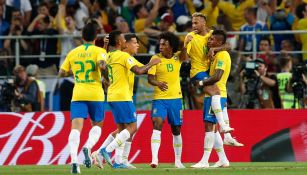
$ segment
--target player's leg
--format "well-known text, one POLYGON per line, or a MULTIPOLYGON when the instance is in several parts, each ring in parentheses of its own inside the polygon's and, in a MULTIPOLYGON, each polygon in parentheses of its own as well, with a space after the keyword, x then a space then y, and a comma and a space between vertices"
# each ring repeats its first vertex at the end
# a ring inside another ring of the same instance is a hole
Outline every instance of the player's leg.
POLYGON ((150 165, 152 168, 156 168, 158 165, 158 154, 160 146, 161 140, 161 132, 163 125, 163 123, 166 117, 167 111, 163 100, 153 100, 152 105, 152 109, 151 114, 153 126, 153 132, 151 138, 151 144, 152 160, 150 165))
POLYGON ((90 168, 92 163, 91 156, 91 151, 92 147, 96 144, 99 139, 101 135, 101 129, 103 125, 104 115, 104 102, 94 101, 92 102, 86 102, 87 106, 88 106, 88 110, 91 120, 92 127, 89 133, 87 142, 86 143, 84 148, 83 149, 84 156, 85 158, 83 164, 88 168, 90 168))
POLYGON ((110 104, 114 117, 115 120, 117 124, 126 124, 126 128, 118 128, 120 132, 119 133, 113 141, 104 149, 104 148, 100 150, 101 155, 105 158, 109 165, 112 165, 110 157, 110 153, 114 151, 115 149, 121 145, 127 140, 135 133, 137 129, 136 122, 136 111, 134 106, 132 102, 111 102, 110 104))
POLYGON ((222 107, 221 103, 221 99, 220 92, 216 84, 209 86, 205 86, 204 88, 204 92, 212 97, 211 106, 214 113, 221 128, 221 132, 230 132, 234 130, 234 129, 229 127, 229 125, 226 125, 225 120, 224 122, 222 107))
POLYGON ((222 138, 220 134, 217 130, 216 128, 215 134, 214 149, 215 149, 217 153, 219 158, 218 162, 217 162, 212 166, 210 166, 216 168, 221 167, 227 167, 229 166, 229 162, 225 153, 223 146, 223 142, 222 138))
POLYGON ((214 139, 215 137, 214 130, 216 126, 217 121, 216 118, 213 113, 209 112, 211 111, 211 96, 209 99, 207 96, 204 100, 204 113, 205 129, 204 148, 204 152, 202 157, 200 161, 196 164, 191 166, 193 168, 208 168, 209 166, 209 165, 208 161, 214 144, 214 139))
POLYGON ((132 142, 133 134, 125 143, 124 149, 122 155, 122 160, 124 165, 129 169, 135 169, 136 167, 129 163, 128 158, 130 153, 132 142))
POLYGON ((71 129, 68 140, 69 148, 70 149, 71 163, 72 167, 71 168, 71 173, 75 174, 80 173, 80 169, 78 161, 78 149, 80 141, 80 133, 83 127, 84 118, 87 118, 88 108, 87 110, 87 105, 83 102, 71 102, 71 129))
MULTIPOLYGON (((234 139, 230 133, 224 133, 224 144, 230 146, 236 146, 240 147, 245 145, 239 142, 235 139, 234 139)), ((229 118, 227 110, 227 106, 226 104, 223 110, 223 114, 224 120, 226 124, 226 125, 230 126, 229 118)))
MULTIPOLYGON (((123 142, 123 143, 119 145, 119 146, 115 148, 115 158, 113 166, 113 168, 119 169, 117 168, 127 168, 123 166, 123 162, 122 158, 123 152, 126 142, 123 142)), ((117 124, 118 129, 118 133, 115 135, 115 139, 117 135, 126 128, 126 125, 124 124, 117 124)))
POLYGON ((170 100, 166 100, 167 102, 167 110, 168 122, 171 126, 171 128, 173 136, 173 145, 175 156, 175 167, 178 168, 185 168, 183 164, 181 162, 182 148, 182 144, 181 127, 183 122, 182 107, 182 100, 180 99, 174 99, 170 100))

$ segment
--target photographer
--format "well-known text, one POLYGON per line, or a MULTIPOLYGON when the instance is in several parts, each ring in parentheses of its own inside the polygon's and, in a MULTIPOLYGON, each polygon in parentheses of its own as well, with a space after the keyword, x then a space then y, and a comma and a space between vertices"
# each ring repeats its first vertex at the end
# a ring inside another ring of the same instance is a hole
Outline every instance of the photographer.
POLYGON ((290 91, 292 91, 294 95, 294 96, 293 108, 303 108, 307 106, 307 88, 306 90, 307 84, 307 64, 300 64, 302 65, 294 66, 292 69, 292 77, 290 81, 289 87, 290 91))
POLYGON ((269 75, 267 72, 267 65, 263 59, 258 58, 253 62, 254 66, 253 70, 247 67, 247 66, 241 71, 240 76, 240 92, 244 95, 243 102, 240 106, 244 108, 281 108, 281 104, 279 95, 278 90, 277 79, 275 75, 269 75))
POLYGON ((37 82, 33 79, 27 76, 27 74, 24 67, 20 65, 17 65, 14 69, 14 74, 16 79, 15 86, 16 84, 15 94, 14 92, 16 105, 20 107, 20 111, 26 112, 35 111, 40 111, 41 107, 41 94, 37 82))

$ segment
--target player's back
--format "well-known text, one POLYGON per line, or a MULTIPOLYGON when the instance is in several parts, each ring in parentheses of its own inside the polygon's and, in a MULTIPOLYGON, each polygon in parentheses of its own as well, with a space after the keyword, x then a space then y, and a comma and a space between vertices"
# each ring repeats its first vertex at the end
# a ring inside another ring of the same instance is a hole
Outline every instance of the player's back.
POLYGON ((119 50, 115 50, 113 51, 108 52, 107 58, 108 70, 109 75, 110 85, 108 88, 108 92, 107 101, 111 102, 112 101, 132 101, 132 97, 130 91, 129 78, 131 66, 137 65, 134 58, 132 56, 125 52, 119 50))
POLYGON ((190 42, 187 47, 187 52, 191 60, 191 70, 190 77, 194 77, 197 73, 204 71, 207 71, 209 68, 210 61, 207 57, 208 48, 207 47, 208 38, 210 37, 213 31, 212 29, 210 32, 209 32, 204 36, 199 35, 194 32, 191 32, 187 35, 191 35, 193 38, 190 42))
POLYGON ((230 73, 231 67, 231 59, 229 53, 226 51, 221 51, 216 53, 214 61, 211 62, 210 71, 209 75, 212 76, 213 76, 216 69, 221 69, 224 71, 222 76, 220 80, 216 83, 217 87, 219 88, 221 93, 221 97, 227 97, 227 89, 226 87, 228 78, 230 73))
POLYGON ((101 73, 98 64, 98 60, 105 60, 106 56, 105 50, 96 46, 89 44, 84 44, 79 46, 71 51, 67 56, 63 64, 64 66, 68 61, 74 75, 75 83, 72 101, 104 101, 104 95, 102 85, 101 77, 101 73))

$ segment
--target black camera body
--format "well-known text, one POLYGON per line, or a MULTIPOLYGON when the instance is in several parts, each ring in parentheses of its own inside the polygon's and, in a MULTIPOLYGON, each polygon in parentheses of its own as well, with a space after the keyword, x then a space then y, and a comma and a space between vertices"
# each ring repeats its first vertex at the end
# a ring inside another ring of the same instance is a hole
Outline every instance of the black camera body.
POLYGON ((15 93, 16 87, 13 79, 9 79, 0 84, 0 111, 10 111, 11 106, 12 102, 15 98, 14 91, 15 93))
POLYGON ((253 78, 255 77, 255 73, 254 70, 257 70, 259 66, 259 64, 257 62, 253 61, 248 61, 250 62, 246 62, 243 66, 243 70, 244 68, 245 72, 244 76, 248 78, 253 78))
POLYGON ((292 72, 292 76, 291 83, 294 95, 296 98, 300 99, 304 97, 304 94, 306 90, 306 85, 303 80, 302 75, 307 73, 307 64, 303 65, 301 65, 293 67, 292 72))

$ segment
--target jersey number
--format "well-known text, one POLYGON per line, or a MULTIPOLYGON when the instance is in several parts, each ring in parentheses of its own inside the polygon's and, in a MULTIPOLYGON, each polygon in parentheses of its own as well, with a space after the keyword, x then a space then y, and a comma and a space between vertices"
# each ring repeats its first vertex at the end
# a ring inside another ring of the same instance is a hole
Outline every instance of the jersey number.
POLYGON ((76 64, 80 65, 80 69, 76 71, 75 75, 76 79, 76 82, 79 83, 88 83, 95 82, 95 80, 91 80, 89 76, 90 73, 94 71, 95 71, 95 63, 91 60, 86 60, 85 63, 80 61, 77 61, 73 63, 76 64), (80 80, 79 75, 80 73, 84 73, 85 71, 85 80, 80 80), (86 70, 85 69, 85 64, 90 64, 91 68, 86 70))
POLYGON ((110 81, 111 85, 113 82, 113 74, 112 67, 109 65, 107 65, 108 71, 108 77, 110 81))
POLYGON ((174 68, 172 64, 166 64, 167 68, 168 73, 169 72, 171 72, 175 69, 174 68))

